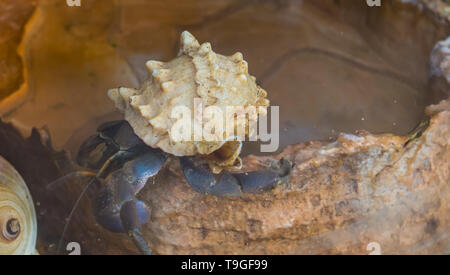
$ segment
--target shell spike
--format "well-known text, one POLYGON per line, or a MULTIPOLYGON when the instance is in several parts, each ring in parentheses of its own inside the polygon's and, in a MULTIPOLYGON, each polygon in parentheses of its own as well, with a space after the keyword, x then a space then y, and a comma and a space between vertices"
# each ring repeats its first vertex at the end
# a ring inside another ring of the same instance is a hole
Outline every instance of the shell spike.
MULTIPOLYGON (((244 60, 243 60, 238 64, 239 68, 239 72, 244 74, 248 74, 248 63, 244 60)), ((254 79, 253 80, 254 82, 254 79)))
POLYGON ((167 81, 162 83, 161 82, 161 87, 163 92, 168 92, 172 90, 173 90, 174 84, 172 81, 167 81))
POLYGON ((243 61, 243 56, 241 52, 237 52, 231 56, 231 58, 234 62, 238 63, 236 62, 239 62, 243 61))
POLYGON ((108 92, 108 97, 114 101, 117 108, 125 108, 127 103, 128 102, 129 102, 130 97, 134 95, 136 92, 136 90, 132 88, 116 88, 114 89, 109 89, 108 92))
POLYGON ((158 70, 162 68, 164 64, 163 62, 152 60, 150 60, 146 62, 146 66, 148 70, 152 75, 156 69, 157 70, 158 70))
POLYGON ((189 32, 187 31, 183 31, 181 35, 180 41, 181 47, 180 45, 180 50, 179 55, 183 54, 188 54, 199 49, 200 47, 200 45, 196 38, 189 32))
POLYGON ((160 82, 163 82, 167 80, 170 76, 170 70, 166 69, 156 69, 152 71, 152 76, 160 82))
POLYGON ((212 51, 211 44, 208 42, 203 43, 200 47, 199 52, 199 53, 203 55, 205 55, 211 52, 212 51))

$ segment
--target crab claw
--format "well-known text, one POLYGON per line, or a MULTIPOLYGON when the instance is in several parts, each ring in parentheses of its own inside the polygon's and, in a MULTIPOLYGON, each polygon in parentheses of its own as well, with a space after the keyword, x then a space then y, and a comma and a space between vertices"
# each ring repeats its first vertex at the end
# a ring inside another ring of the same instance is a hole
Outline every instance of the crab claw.
POLYGON ((94 215, 96 220, 101 226, 109 231, 116 233, 126 233, 133 241, 142 253, 149 255, 152 253, 142 235, 141 230, 141 226, 150 220, 151 211, 144 202, 137 200, 134 194, 135 188, 126 183, 123 182, 118 185, 109 186, 104 190, 94 199, 93 208, 94 215))
POLYGON ((282 183, 288 178, 291 168, 291 163, 283 159, 276 163, 272 164, 269 168, 265 170, 242 173, 234 173, 224 172, 219 175, 214 175, 205 164, 197 161, 191 157, 182 157, 180 160, 181 167, 186 178, 191 187, 197 192, 203 194, 208 194, 221 197, 228 196, 240 196, 244 193, 262 193, 270 190, 282 183))
POLYGON ((129 152, 129 155, 133 155, 143 150, 146 146, 135 134, 128 122, 124 121, 115 121, 102 124, 98 129, 98 134, 90 137, 81 145, 77 155, 77 162, 80 166, 95 170, 99 170, 107 160, 119 151, 129 152))
POLYGON ((150 218, 150 209, 143 202, 136 199, 129 200, 124 202, 119 205, 113 203, 114 199, 112 198, 113 194, 107 191, 105 191, 94 200, 94 212, 96 220, 101 226, 110 231, 116 233, 126 233, 133 241, 143 254, 151 254, 151 251, 148 247, 146 242, 142 236, 141 227, 143 224, 147 223, 150 218))
POLYGON ((100 193, 94 198, 93 207, 93 211, 96 221, 107 230, 116 233, 127 233, 129 229, 129 224, 131 223, 135 226, 140 226, 148 222, 151 214, 151 211, 144 202, 138 200, 131 194, 120 194, 119 197, 127 197, 130 199, 123 201, 117 201, 117 195, 109 188, 100 193), (131 213, 130 219, 127 223, 127 217, 122 213, 129 213, 131 210, 124 210, 124 206, 130 202, 134 202, 136 213, 131 213))
POLYGON ((238 174, 233 174, 239 181, 242 188, 242 193, 250 193, 257 194, 272 190, 274 188, 278 185, 284 183, 288 177, 292 166, 290 162, 282 158, 279 162, 273 164, 269 169, 260 171, 256 171, 238 174))
POLYGON ((216 196, 240 196, 242 193, 238 180, 229 173, 222 173, 218 179, 210 171, 207 165, 203 164, 195 164, 194 159, 190 157, 181 157, 180 160, 181 167, 186 178, 191 187, 197 192, 203 194, 210 194, 216 196))
POLYGON ((166 154, 159 150, 147 147, 144 151, 131 160, 127 162, 119 169, 109 174, 105 179, 97 176, 96 180, 101 181, 102 190, 97 195, 94 199, 93 208, 94 215, 98 223, 107 230, 117 233, 127 233, 132 239, 139 249, 145 254, 152 254, 141 234, 141 226, 150 220, 150 210, 145 203, 136 199, 136 195, 144 186, 148 180, 156 175, 163 166, 167 158, 166 154))
POLYGON ((99 136, 103 139, 108 141, 112 143, 120 150, 129 150, 134 147, 142 145, 143 147, 143 143, 139 137, 135 134, 133 129, 127 121, 123 120, 107 122, 99 126, 97 130, 99 132, 99 136))
POLYGON ((149 211, 143 202, 137 200, 135 196, 144 186, 149 179, 157 174, 166 161, 167 157, 162 151, 148 147, 146 151, 134 159, 124 164, 122 168, 111 173, 104 179, 99 178, 98 180, 103 181, 103 188, 94 199, 94 213, 99 223, 108 230, 114 232, 125 232, 126 230, 122 223, 120 216, 121 210, 124 204, 133 201, 136 203, 136 209, 139 219, 139 224, 143 224, 149 219, 149 211))
POLYGON ((96 170, 100 169, 105 162, 113 155, 118 151, 114 146, 111 146, 105 142, 105 140, 98 135, 95 135, 90 137, 81 145, 76 158, 78 164, 83 167, 90 169, 96 170))

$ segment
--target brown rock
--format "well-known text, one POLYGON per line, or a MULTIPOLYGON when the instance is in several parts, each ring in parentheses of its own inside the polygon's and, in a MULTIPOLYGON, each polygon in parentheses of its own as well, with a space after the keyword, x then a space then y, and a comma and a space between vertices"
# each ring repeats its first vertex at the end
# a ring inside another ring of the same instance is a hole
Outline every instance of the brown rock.
POLYGON ((32 14, 36 0, 6 0, 0 2, 0 8, 2 16, 0 18, 0 71, 0 101, 19 88, 23 81, 23 66, 21 58, 18 54, 18 49, 26 23, 32 14))

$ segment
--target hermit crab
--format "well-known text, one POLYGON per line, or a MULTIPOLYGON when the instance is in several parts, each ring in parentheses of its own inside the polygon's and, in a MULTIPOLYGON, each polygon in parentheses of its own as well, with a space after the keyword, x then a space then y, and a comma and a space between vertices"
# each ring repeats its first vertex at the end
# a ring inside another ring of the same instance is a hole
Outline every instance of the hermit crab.
MULTIPOLYGON (((156 175, 169 157, 178 157, 187 182, 196 192, 217 196, 240 196, 246 193, 260 193, 271 189, 285 180, 289 175, 291 164, 284 160, 275 162, 265 170, 242 173, 238 171, 242 165, 239 155, 242 147, 242 140, 236 139, 235 131, 216 131, 214 140, 192 139, 177 141, 174 137, 174 127, 177 123, 177 117, 173 115, 175 107, 182 106, 193 111, 196 105, 212 106, 222 111, 228 106, 255 106, 256 113, 252 115, 226 114, 222 117, 208 117, 207 122, 235 120, 234 127, 245 127, 244 135, 249 136, 254 134, 249 124, 258 120, 257 115, 265 115, 270 102, 266 99, 267 93, 255 83, 255 78, 249 74, 247 65, 240 52, 228 57, 213 52, 210 43, 201 44, 186 30, 181 36, 181 47, 178 57, 168 62, 148 61, 146 64, 151 76, 140 89, 120 88, 110 90, 108 94, 118 109, 125 115, 125 120, 104 123, 98 129, 98 134, 90 137, 81 146, 76 160, 80 166, 95 171, 94 180, 100 183, 101 187, 94 198, 93 209, 97 222, 109 231, 127 233, 143 253, 150 254, 151 252, 141 234, 141 226, 150 219, 150 210, 144 203, 136 198, 136 194, 143 188, 147 181, 156 175)), ((194 130, 202 122, 194 116, 187 130, 194 130)))

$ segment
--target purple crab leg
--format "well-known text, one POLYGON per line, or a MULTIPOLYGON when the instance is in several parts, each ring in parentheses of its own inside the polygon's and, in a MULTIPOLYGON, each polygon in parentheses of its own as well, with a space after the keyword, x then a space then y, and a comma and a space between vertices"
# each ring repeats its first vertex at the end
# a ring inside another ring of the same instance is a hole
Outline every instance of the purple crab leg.
POLYGON ((140 251, 146 255, 151 255, 152 253, 142 235, 141 228, 141 220, 139 214, 139 207, 137 201, 126 201, 122 206, 120 213, 120 217, 125 230, 128 235, 133 241, 140 251))
POLYGON ((202 194, 208 194, 221 197, 230 196, 240 196, 244 193, 250 193, 254 194, 266 192, 274 188, 279 184, 283 183, 288 177, 290 173, 291 165, 289 161, 283 159, 278 162, 267 169, 263 170, 244 173, 234 173, 224 172, 218 175, 213 175, 208 168, 207 165, 201 164, 197 164, 193 157, 184 157, 180 159, 181 167, 188 182, 195 191, 202 194))

